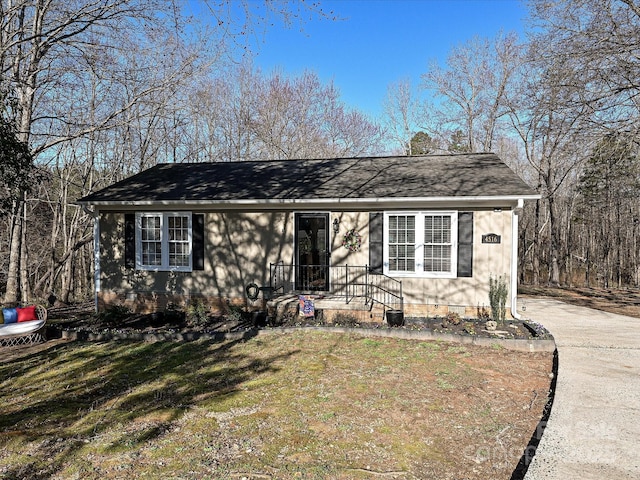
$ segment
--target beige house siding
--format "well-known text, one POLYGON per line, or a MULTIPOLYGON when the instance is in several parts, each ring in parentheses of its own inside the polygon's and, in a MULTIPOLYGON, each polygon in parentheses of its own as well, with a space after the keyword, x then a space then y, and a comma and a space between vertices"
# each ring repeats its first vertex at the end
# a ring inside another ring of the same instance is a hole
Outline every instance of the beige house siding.
POLYGON ((505 210, 498 212, 491 210, 475 210, 474 215, 473 248, 473 276, 466 278, 454 278, 450 279, 440 278, 426 279, 402 278, 405 301, 406 316, 411 316, 413 312, 426 313, 430 315, 446 314, 450 307, 465 307, 466 315, 474 315, 478 307, 489 306, 489 276, 502 276, 509 286, 511 267, 511 228, 512 214, 510 210, 505 210), (501 244, 482 244, 482 236, 490 233, 501 235, 501 244))
POLYGON ((367 265, 369 262, 369 252, 368 248, 369 242, 369 212, 333 212, 330 217, 330 223, 338 218, 339 231, 335 235, 331 229, 332 240, 331 247, 332 245, 331 265, 367 265), (342 246, 344 234, 352 228, 361 235, 362 241, 362 247, 360 251, 356 252, 351 252, 342 246))
POLYGON ((244 289, 247 284, 254 282, 260 285, 269 285, 270 263, 280 260, 291 263, 293 258, 293 214, 280 212, 242 213, 205 213, 205 270, 188 272, 146 271, 124 268, 124 212, 100 213, 101 297, 102 303, 127 302, 138 310, 153 310, 155 305, 163 309, 167 302, 162 297, 168 292, 175 303, 182 303, 190 297, 200 296, 232 303, 242 302, 245 298, 244 289))
MULTIPOLYGON (((491 209, 474 210, 464 209, 474 213, 473 246, 473 277, 465 278, 426 278, 394 277, 401 280, 403 285, 404 305, 407 316, 416 315, 431 315, 447 313, 449 306, 465 307, 467 315, 474 315, 478 307, 489 306, 489 276, 503 276, 507 284, 510 285, 512 238, 511 240, 512 212, 509 208, 498 211, 491 209), (482 244, 482 236, 490 233, 501 235, 501 244, 482 244)), ((369 263, 368 251, 369 237, 368 224, 369 212, 350 212, 348 213, 334 213, 331 218, 340 218, 340 233, 334 237, 332 259, 332 265, 365 265, 369 263), (343 233, 350 228, 354 228, 361 233, 363 247, 360 252, 350 252, 341 246, 343 233)))
MULTIPOLYGON (((163 310, 169 302, 182 304, 192 297, 205 297, 214 309, 223 309, 225 304, 240 304, 246 302, 245 287, 250 283, 269 286, 270 264, 282 261, 286 265, 294 264, 294 212, 205 212, 205 270, 189 272, 164 272, 142 271, 124 268, 124 212, 100 212, 100 288, 98 300, 100 307, 113 303, 124 303, 139 311, 163 310)), ((406 316, 439 314, 447 312, 449 307, 462 308, 471 316, 478 306, 488 306, 489 275, 503 275, 510 286, 512 213, 508 208, 501 211, 463 209, 474 212, 473 278, 402 278, 406 316), (482 244, 482 235, 493 233, 501 236, 501 244, 482 244)), ((332 266, 363 266, 369 264, 369 212, 325 212, 329 214, 329 228, 332 266), (341 246, 344 233, 353 228, 362 235, 362 249, 358 252, 351 252, 341 246), (338 219, 339 233, 333 233, 333 219, 338 219)), ((285 291, 293 290, 293 278, 288 276, 285 291)))

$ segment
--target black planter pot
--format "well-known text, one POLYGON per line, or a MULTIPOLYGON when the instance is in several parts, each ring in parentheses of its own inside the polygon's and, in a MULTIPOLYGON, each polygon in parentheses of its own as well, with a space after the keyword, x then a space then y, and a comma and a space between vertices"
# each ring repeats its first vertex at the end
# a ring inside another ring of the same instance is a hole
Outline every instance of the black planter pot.
POLYGON ((386 313, 386 318, 388 326, 400 326, 404 325, 404 315, 402 310, 388 310, 386 313))
POLYGON ((154 326, 159 326, 163 324, 165 320, 164 316, 164 312, 155 312, 150 315, 151 325, 154 326))
POLYGON ((265 311, 255 311, 252 315, 253 324, 254 326, 259 328, 264 327, 267 325, 267 312, 265 311))

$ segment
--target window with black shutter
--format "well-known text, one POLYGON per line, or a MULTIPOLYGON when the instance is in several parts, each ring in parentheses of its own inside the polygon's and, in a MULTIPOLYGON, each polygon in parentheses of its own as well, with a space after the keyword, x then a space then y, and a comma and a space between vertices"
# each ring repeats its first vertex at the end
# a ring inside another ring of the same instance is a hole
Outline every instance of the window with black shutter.
POLYGON ((187 212, 137 212, 125 214, 125 228, 124 255, 126 268, 134 268, 138 270, 165 271, 188 271, 204 269, 204 215, 187 212))
MULTIPOLYGON (((373 266, 373 258, 377 256, 380 249, 376 242, 376 232, 383 232, 382 249, 382 272, 391 276, 437 278, 472 277, 473 249, 473 213, 452 211, 386 211, 383 216, 383 229, 377 228, 371 233, 370 258, 373 266)), ((376 214, 370 214, 370 225, 374 225, 377 218, 376 214)))

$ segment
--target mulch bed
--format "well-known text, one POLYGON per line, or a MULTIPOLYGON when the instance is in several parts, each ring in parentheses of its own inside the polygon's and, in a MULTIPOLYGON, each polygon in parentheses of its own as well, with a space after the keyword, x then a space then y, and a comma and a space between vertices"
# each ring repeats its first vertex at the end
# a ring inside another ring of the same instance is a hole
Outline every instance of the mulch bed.
MULTIPOLYGON (((93 304, 80 304, 78 305, 52 307, 49 311, 49 322, 55 337, 55 331, 64 330, 86 331, 95 333, 108 331, 146 333, 186 333, 243 332, 254 328, 303 327, 313 326, 382 329, 390 328, 387 324, 371 322, 359 323, 347 316, 334 323, 328 323, 319 318, 290 315, 276 325, 262 319, 256 320, 251 313, 229 316, 210 316, 206 322, 201 323, 189 322, 183 315, 131 314, 115 320, 107 320, 93 311, 93 304)), ((447 321, 442 317, 407 317, 403 327, 390 327, 411 330, 430 330, 437 333, 442 333, 492 338, 521 339, 551 339, 551 335, 541 325, 515 320, 507 321, 494 331, 487 331, 485 322, 477 319, 462 319, 456 324, 447 321)))
POLYGON ((407 317, 402 327, 390 327, 386 324, 371 322, 362 323, 345 320, 332 323, 326 323, 320 320, 299 318, 290 320, 281 325, 286 327, 321 326, 328 327, 335 326, 340 327, 384 329, 389 328, 397 328, 416 331, 423 330, 430 330, 436 333, 442 333, 458 335, 465 335, 489 338, 522 339, 552 339, 551 334, 541 325, 531 322, 526 322, 515 320, 507 320, 494 331, 487 330, 485 322, 477 319, 462 319, 458 324, 448 323, 444 317, 407 317))

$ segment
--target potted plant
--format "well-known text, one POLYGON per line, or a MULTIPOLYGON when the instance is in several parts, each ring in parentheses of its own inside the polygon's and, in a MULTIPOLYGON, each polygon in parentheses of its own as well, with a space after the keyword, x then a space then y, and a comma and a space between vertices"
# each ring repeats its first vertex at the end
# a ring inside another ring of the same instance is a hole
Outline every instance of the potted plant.
POLYGON ((404 326, 404 314, 402 310, 391 309, 386 311, 386 321, 389 326, 404 326))

